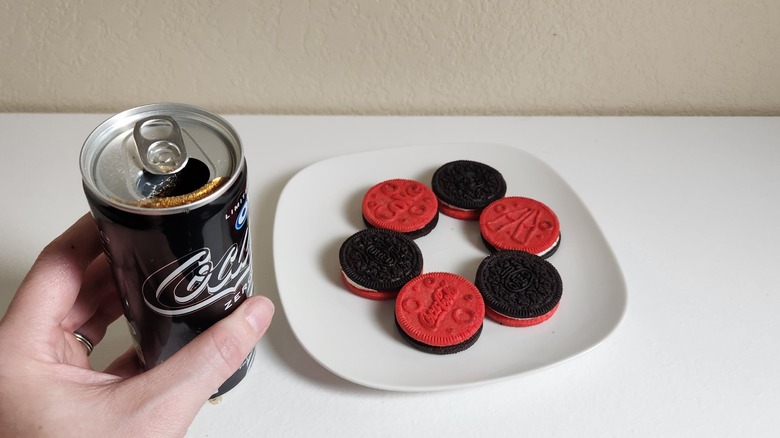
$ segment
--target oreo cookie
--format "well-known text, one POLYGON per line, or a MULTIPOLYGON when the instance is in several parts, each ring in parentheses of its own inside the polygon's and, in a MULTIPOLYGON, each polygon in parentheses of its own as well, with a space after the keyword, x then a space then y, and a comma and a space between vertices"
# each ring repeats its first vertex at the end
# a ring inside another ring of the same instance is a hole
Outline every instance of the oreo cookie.
POLYGON ((492 202, 505 196, 507 188, 506 182, 499 171, 483 163, 465 160, 459 160, 444 164, 436 170, 432 178, 431 186, 439 201, 439 209, 441 213, 458 219, 469 220, 477 220, 482 210, 492 202))
POLYGON ((548 206, 541 202, 530 198, 520 197, 506 197, 492 203, 482 211, 479 219, 481 236, 486 248, 492 252, 503 250, 519 250, 531 253, 546 258, 555 253, 559 247, 561 238, 559 221, 556 214, 548 206))
POLYGON ((422 183, 417 181, 404 179, 393 179, 378 183, 369 189, 364 196, 362 204, 362 210, 363 220, 367 227, 383 228, 403 233, 412 238, 422 237, 430 233, 435 227, 438 221, 438 200, 433 191, 422 183))
POLYGON ((396 297, 399 291, 406 283, 420 274, 423 267, 423 258, 420 249, 412 239, 396 231, 373 228, 369 228, 358 232, 346 239, 342 244, 339 251, 342 278, 347 288, 352 292, 362 297, 377 300, 392 299, 396 297))
POLYGON ((402 329, 396 318, 396 326, 402 338, 412 346, 418 350, 432 354, 443 355, 458 353, 471 347, 479 338, 483 328, 481 324, 476 333, 467 339, 460 343, 448 346, 438 347, 428 345, 413 338, 402 329))
POLYGON ((557 309, 562 295, 562 280, 556 268, 547 261, 538 256, 522 251, 499 251, 485 258, 478 267, 475 283, 485 301, 487 317, 503 325, 519 327, 529 326, 541 323, 551 317, 557 309))
POLYGON ((442 355, 460 352, 472 346, 478 339, 481 333, 485 314, 485 304, 479 291, 472 282, 456 274, 440 272, 422 274, 408 282, 400 291, 395 303, 395 311, 396 327, 403 338, 416 349, 429 353, 442 355))

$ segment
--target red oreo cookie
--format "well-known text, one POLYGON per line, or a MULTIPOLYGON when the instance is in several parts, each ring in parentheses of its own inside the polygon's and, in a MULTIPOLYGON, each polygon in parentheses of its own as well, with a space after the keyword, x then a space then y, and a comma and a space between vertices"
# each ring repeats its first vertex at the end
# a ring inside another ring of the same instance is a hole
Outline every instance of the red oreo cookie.
POLYGON ((422 351, 435 354, 449 354, 463 351, 475 343, 481 333, 485 312, 485 304, 481 294, 474 284, 461 276, 450 273, 437 272, 423 274, 409 281, 400 291, 395 303, 395 312, 396 324, 400 334, 413 346, 422 351))
POLYGON ((362 204, 363 220, 367 226, 391 230, 403 233, 412 238, 417 238, 428 234, 436 225, 438 221, 438 200, 432 190, 418 181, 403 179, 393 179, 381 182, 370 188, 364 196, 362 204))
POLYGON ((481 235, 486 247, 492 252, 499 250, 520 250, 546 258, 552 255, 557 249, 560 243, 560 225, 556 214, 546 205, 534 199, 522 197, 506 197, 492 203, 482 211, 479 219, 481 235))

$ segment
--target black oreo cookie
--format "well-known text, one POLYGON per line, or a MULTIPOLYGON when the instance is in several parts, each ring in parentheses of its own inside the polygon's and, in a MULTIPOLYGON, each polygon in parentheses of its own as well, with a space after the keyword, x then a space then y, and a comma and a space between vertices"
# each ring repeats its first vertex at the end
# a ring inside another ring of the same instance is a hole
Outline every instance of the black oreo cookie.
POLYGON ((432 178, 431 187, 440 202, 439 208, 442 213, 458 219, 471 220, 477 220, 481 211, 492 202, 505 196, 507 188, 506 182, 500 172, 488 165, 478 162, 466 160, 459 160, 444 164, 436 170, 432 178))
POLYGON ((519 327, 539 324, 552 316, 558 307, 562 294, 562 280, 554 266, 539 256, 522 251, 499 251, 489 256, 482 261, 477 271, 475 284, 482 294, 485 302, 487 317, 504 325, 519 327))
POLYGON ((339 259, 345 284, 349 290, 360 296, 373 299, 392 299, 405 284, 422 272, 423 264, 423 256, 417 244, 409 237, 399 232, 383 229, 371 228, 357 232, 345 240, 339 249, 339 259))

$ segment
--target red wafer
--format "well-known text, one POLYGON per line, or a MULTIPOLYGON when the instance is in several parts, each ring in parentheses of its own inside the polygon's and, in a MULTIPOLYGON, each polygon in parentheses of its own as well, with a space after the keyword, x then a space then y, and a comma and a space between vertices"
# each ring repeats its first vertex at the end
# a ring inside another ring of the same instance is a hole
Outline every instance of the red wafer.
POLYGON ((493 252, 497 250, 521 250, 546 258, 553 254, 557 249, 560 242, 560 226, 557 216, 547 205, 534 199, 522 197, 508 197, 495 201, 485 208, 480 216, 480 231, 486 247, 493 252))
POLYGON ((439 208, 440 212, 448 216, 452 217, 456 219, 473 221, 474 220, 478 220, 482 210, 475 210, 463 209, 451 206, 443 202, 439 201, 439 208))
POLYGON ((415 347, 423 351, 438 354, 448 354, 464 350, 472 345, 479 338, 485 314, 485 304, 479 291, 473 283, 457 274, 437 272, 420 275, 409 282, 401 289, 395 303, 395 313, 397 325, 401 334, 415 347))
POLYGON ((435 227, 438 220, 438 200, 432 190, 418 181, 402 179, 394 179, 381 182, 368 189, 363 199, 362 206, 363 219, 367 226, 392 230, 403 233, 413 238, 421 237, 428 234, 435 227))
POLYGON ((550 311, 540 316, 528 318, 516 318, 507 316, 497 312, 489 307, 486 307, 486 317, 506 326, 517 327, 528 327, 542 323, 552 317, 558 307, 558 303, 550 311))

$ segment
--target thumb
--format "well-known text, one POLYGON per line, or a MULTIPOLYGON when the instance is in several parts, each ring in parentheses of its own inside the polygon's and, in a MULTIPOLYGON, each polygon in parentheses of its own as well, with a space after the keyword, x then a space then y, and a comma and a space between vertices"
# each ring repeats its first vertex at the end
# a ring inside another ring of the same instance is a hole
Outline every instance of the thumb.
POLYGON ((274 305, 268 298, 261 296, 253 296, 248 298, 233 312, 196 337, 183 348, 161 364, 131 379, 127 383, 136 387, 139 399, 164 403, 182 410, 181 414, 194 416, 206 401, 241 365, 255 345, 265 333, 271 321, 274 311, 274 305), (149 393, 149 388, 155 388, 153 393, 149 393))

